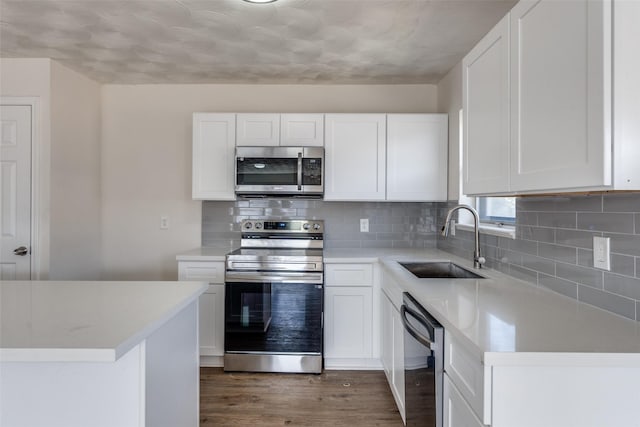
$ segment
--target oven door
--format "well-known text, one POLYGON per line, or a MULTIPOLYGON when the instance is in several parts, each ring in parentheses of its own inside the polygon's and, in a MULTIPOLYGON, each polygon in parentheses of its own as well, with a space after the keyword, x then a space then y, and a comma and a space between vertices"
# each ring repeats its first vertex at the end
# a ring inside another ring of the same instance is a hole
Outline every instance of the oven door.
POLYGON ((225 289, 225 353, 311 354, 321 355, 322 347, 323 284, 317 283, 266 281, 258 282, 227 282, 225 289))

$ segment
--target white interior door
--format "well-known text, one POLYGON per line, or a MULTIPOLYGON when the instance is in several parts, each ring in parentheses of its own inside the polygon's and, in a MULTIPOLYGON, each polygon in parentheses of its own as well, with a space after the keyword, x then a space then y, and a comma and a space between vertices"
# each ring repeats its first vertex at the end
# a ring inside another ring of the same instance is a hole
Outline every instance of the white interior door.
POLYGON ((26 280, 31 278, 31 149, 32 141, 31 106, 21 105, 1 105, 0 110, 0 245, 0 280, 26 280))

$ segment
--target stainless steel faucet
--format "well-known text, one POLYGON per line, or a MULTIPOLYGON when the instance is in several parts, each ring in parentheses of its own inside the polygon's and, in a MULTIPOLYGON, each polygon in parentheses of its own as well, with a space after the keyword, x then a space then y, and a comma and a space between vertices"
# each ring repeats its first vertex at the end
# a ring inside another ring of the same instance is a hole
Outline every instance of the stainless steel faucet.
POLYGON ((479 216, 476 210, 470 206, 466 205, 458 205, 448 211, 446 218, 445 223, 442 229, 442 236, 447 237, 449 233, 450 224, 451 218, 454 212, 460 209, 465 209, 469 211, 473 215, 474 219, 475 246, 473 258, 474 268, 482 268, 482 265, 486 262, 485 258, 481 256, 479 240, 479 216))

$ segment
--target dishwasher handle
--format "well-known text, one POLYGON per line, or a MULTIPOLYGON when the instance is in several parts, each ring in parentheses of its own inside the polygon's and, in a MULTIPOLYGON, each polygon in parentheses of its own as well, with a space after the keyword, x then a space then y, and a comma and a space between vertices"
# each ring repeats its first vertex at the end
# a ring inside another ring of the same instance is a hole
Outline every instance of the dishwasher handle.
POLYGON ((419 342, 426 347, 431 350, 435 350, 437 344, 430 338, 432 337, 427 337, 422 334, 411 325, 407 319, 407 315, 411 316, 426 328, 428 329, 429 327, 428 321, 417 312, 409 308, 403 304, 400 309, 401 315, 401 319, 405 329, 419 342))

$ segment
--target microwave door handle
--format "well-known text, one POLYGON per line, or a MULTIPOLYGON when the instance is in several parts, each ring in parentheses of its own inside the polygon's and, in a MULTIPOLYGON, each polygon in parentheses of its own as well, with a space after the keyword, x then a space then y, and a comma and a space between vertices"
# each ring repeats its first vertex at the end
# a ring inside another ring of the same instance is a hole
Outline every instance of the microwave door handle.
POLYGON ((302 152, 299 152, 298 155, 297 173, 297 177, 298 189, 300 192, 302 189, 302 152))

